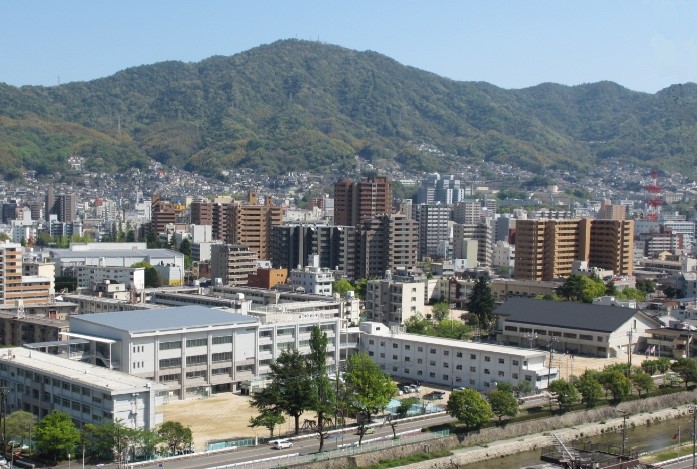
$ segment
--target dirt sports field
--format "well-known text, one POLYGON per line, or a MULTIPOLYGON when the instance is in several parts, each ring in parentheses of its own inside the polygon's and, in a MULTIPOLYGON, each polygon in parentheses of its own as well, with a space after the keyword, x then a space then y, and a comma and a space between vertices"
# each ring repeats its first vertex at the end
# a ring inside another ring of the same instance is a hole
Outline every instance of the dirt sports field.
MULTIPOLYGON (((207 441, 218 440, 230 440, 240 438, 253 438, 256 434, 260 437, 268 437, 268 431, 264 428, 253 429, 248 427, 250 417, 256 415, 256 411, 249 406, 249 397, 228 393, 222 393, 207 398, 183 401, 172 401, 160 407, 158 411, 163 413, 165 421, 177 421, 192 429, 195 445, 197 451, 205 451, 207 441)), ((553 357, 554 366, 559 367, 561 377, 566 378, 571 375, 579 375, 587 369, 602 369, 605 365, 613 363, 626 363, 626 357, 614 359, 601 359, 585 357, 572 357, 561 354, 553 357)), ((292 431, 292 419, 287 419, 280 429, 284 434, 292 431)), ((421 395, 427 393, 434 389, 442 389, 422 386, 421 395)), ((644 359, 643 355, 634 357, 633 364, 638 364, 644 359)), ((301 424, 305 417, 314 418, 309 415, 301 417, 301 424)), ((446 402, 448 398, 447 393, 442 402, 446 402)))

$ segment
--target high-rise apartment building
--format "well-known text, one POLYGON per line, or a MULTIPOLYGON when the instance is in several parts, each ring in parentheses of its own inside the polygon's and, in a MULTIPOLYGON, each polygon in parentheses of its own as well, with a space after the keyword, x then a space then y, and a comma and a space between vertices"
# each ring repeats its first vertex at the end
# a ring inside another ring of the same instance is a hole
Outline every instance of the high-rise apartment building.
POLYGON ((190 205, 191 223, 195 225, 213 225, 213 205, 211 202, 201 201, 193 201, 190 205))
POLYGON ((383 277, 387 270, 394 272, 400 267, 410 269, 415 266, 418 258, 418 224, 411 218, 403 214, 394 214, 390 215, 383 215, 366 220, 360 225, 358 233, 358 278, 383 277))
POLYGON ((162 200, 157 194, 152 196, 151 230, 157 234, 164 232, 167 225, 174 225, 176 221, 176 213, 174 205, 171 202, 162 200))
POLYGON ((66 194, 56 195, 53 187, 49 186, 47 190, 45 202, 46 205, 44 214, 47 221, 49 221, 51 215, 57 215, 59 222, 72 222, 76 220, 77 216, 77 198, 76 194, 66 194))
POLYGON ((271 239, 272 227, 281 225, 283 221, 283 214, 282 207, 273 205, 271 198, 266 197, 264 205, 257 205, 257 197, 256 193, 249 193, 247 204, 230 204, 226 206, 227 218, 227 224, 226 243, 231 244, 242 244, 248 246, 250 250, 256 253, 259 259, 267 260, 271 258, 271 239))
POLYGON ((480 223, 482 216, 482 203, 478 200, 465 200, 456 204, 453 208, 453 222, 460 224, 476 224, 480 223))
POLYGON ((420 204, 412 206, 412 218, 417 222, 419 229, 419 256, 421 260, 427 257, 439 259, 448 257, 450 242, 450 234, 449 225, 451 209, 448 205, 434 204, 420 204))
POLYGON ((346 180, 337 182, 334 186, 334 224, 355 226, 367 218, 392 213, 392 183, 387 177, 373 177, 357 182, 346 180))
POLYGON ((477 261, 480 266, 490 266, 492 261, 493 230, 488 219, 475 224, 455 224, 453 227, 453 257, 456 259, 468 259, 468 252, 471 247, 470 241, 477 241, 477 261))
POLYGON ((274 266, 290 269, 307 266, 308 255, 319 255, 319 267, 332 269, 340 275, 352 279, 356 278, 356 261, 357 255, 356 228, 352 226, 337 226, 306 224, 272 226, 272 246, 271 259, 274 266))
POLYGON ((2 242, 0 245, 0 304, 14 304, 18 299, 25 303, 43 303, 48 302, 51 289, 51 279, 46 277, 32 276, 23 276, 22 246, 16 243, 2 242))
POLYGON ((560 277, 565 277, 571 274, 573 262, 577 260, 587 261, 590 267, 598 267, 611 270, 618 275, 631 275, 633 256, 633 220, 593 220, 589 219, 561 220, 537 219, 535 220, 518 220, 516 224, 515 265, 515 278, 522 279, 550 281, 560 277))
POLYGON ((597 219, 620 220, 626 219, 627 207, 624 205, 617 204, 613 204, 608 200, 602 200, 600 208, 596 217, 597 219))

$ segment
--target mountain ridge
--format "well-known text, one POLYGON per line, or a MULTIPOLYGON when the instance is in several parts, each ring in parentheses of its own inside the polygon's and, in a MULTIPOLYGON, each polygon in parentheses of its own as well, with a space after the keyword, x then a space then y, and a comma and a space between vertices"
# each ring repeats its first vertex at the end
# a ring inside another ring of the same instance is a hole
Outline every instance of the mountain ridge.
POLYGON ((66 170, 68 156, 82 156, 89 171, 121 172, 130 167, 146 167, 150 159, 218 178, 226 170, 243 167, 275 175, 288 169, 343 172, 354 168, 357 156, 380 168, 416 172, 453 170, 469 162, 492 161, 539 171, 546 167, 564 167, 571 170, 625 162, 693 171, 697 146, 696 84, 674 85, 654 94, 632 91, 610 81, 571 86, 547 83, 510 91, 485 82, 460 82, 404 65, 375 51, 362 52, 310 41, 282 40, 230 56, 213 56, 196 63, 169 61, 127 68, 108 77, 50 87, 0 85, 0 166, 6 178, 18 177, 25 168, 43 175, 66 170), (447 158, 420 149, 421 143, 441 150, 447 158))

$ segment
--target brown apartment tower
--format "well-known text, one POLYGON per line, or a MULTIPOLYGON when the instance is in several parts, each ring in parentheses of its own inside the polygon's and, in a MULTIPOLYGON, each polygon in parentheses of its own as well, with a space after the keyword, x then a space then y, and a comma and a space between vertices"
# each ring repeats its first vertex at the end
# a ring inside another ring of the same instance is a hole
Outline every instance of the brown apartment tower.
POLYGON ((227 228, 225 242, 229 244, 236 244, 246 245, 252 251, 256 253, 259 259, 266 260, 271 258, 271 241, 272 227, 281 225, 283 221, 283 207, 273 205, 272 199, 268 196, 263 205, 257 205, 258 197, 256 193, 250 192, 248 196, 248 202, 244 204, 234 203, 226 206, 227 228))
POLYGON ((334 186, 334 224, 338 226, 355 226, 365 219, 385 214, 392 214, 392 183, 387 177, 373 177, 357 182, 346 180, 337 182, 334 186))
POLYGON ((589 266, 612 270, 616 275, 632 275, 634 225, 632 220, 609 220, 587 219, 563 220, 536 219, 532 220, 516 220, 515 265, 515 278, 520 279, 548 281, 571 275, 573 261, 579 260, 588 262, 589 266))

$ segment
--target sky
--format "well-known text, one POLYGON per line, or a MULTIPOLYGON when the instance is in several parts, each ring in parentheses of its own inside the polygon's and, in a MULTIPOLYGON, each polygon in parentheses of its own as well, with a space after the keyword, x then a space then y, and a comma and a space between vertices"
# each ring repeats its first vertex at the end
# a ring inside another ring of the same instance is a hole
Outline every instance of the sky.
POLYGON ((458 81, 485 81, 504 88, 524 88, 546 82, 574 85, 609 80, 632 90, 653 93, 675 83, 697 82, 697 1, 691 0, 538 0, 417 0, 247 0, 120 0, 116 1, 74 0, 6 0, 0 3, 0 81, 14 86, 33 85, 49 86, 106 77, 126 68, 169 60, 196 62, 217 54, 227 56, 282 39, 294 38, 320 41, 359 51, 372 50, 402 63, 458 81))

